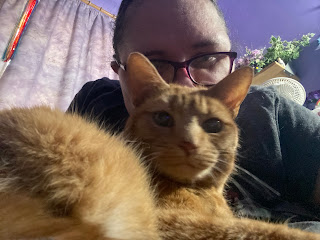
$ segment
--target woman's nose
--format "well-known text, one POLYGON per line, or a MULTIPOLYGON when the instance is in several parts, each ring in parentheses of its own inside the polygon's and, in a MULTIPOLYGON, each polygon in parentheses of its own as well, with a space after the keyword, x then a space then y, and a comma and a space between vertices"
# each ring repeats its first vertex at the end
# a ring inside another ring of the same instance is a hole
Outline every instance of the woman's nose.
POLYGON ((187 71, 186 68, 180 68, 178 69, 177 69, 174 80, 173 82, 177 84, 189 87, 195 87, 192 81, 189 76, 187 71))

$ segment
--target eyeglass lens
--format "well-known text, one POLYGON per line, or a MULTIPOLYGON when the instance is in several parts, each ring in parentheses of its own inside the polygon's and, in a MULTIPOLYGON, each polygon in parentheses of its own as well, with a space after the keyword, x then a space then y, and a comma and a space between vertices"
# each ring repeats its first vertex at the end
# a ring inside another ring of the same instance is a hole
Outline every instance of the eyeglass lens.
MULTIPOLYGON (((213 55, 208 54, 208 55, 201 56, 191 61, 189 65, 189 74, 193 81, 199 84, 204 85, 209 85, 214 84, 220 81, 227 76, 230 72, 230 57, 226 54, 211 54, 213 55)), ((159 73, 166 82, 170 83, 174 81, 175 70, 173 65, 168 62, 164 61, 151 60, 151 61, 158 71, 159 73)))

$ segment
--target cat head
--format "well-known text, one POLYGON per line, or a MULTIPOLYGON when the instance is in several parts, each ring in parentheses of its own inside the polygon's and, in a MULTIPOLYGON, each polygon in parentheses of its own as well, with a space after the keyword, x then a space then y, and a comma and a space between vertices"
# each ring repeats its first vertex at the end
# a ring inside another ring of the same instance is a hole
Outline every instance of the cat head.
POLYGON ((138 53, 133 53, 128 57, 125 83, 129 99, 134 108, 129 112, 130 116, 127 122, 125 131, 130 137, 142 142, 146 160, 154 167, 157 172, 179 182, 187 183, 210 182, 218 187, 222 186, 232 170, 238 142, 238 130, 234 120, 239 110, 240 105, 246 95, 252 80, 253 73, 251 68, 243 68, 234 72, 213 87, 209 88, 199 87, 193 88, 172 84, 167 84, 146 57, 138 53))

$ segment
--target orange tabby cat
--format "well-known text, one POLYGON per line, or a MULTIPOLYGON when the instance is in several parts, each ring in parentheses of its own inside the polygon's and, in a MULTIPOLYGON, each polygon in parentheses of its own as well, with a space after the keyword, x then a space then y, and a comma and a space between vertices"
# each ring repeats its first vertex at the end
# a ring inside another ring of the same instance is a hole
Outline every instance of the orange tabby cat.
POLYGON ((233 73, 210 89, 191 88, 172 84, 168 85, 159 75, 155 69, 144 56, 137 54, 132 54, 127 63, 127 81, 123 83, 128 91, 131 103, 135 108, 130 114, 126 127, 127 134, 132 138, 143 143, 145 160, 151 167, 153 175, 153 183, 157 190, 157 206, 160 222, 161 237, 166 240, 235 239, 257 240, 268 239, 305 239, 320 239, 320 235, 313 234, 290 228, 284 225, 271 224, 247 219, 239 219, 234 217, 223 195, 225 184, 234 167, 236 152, 238 145, 238 130, 234 120, 251 84, 253 73, 251 68, 243 68, 233 73))
POLYGON ((104 239, 158 239, 153 197, 145 167, 141 165, 139 153, 128 145, 124 139, 104 132, 95 125, 75 116, 44 107, 37 107, 30 109, 18 109, 0 111, 0 239, 26 239, 44 237, 55 237, 55 239, 89 240, 104 239))
POLYGON ((130 114, 125 133, 130 139, 139 142, 143 151, 143 159, 137 152, 134 147, 126 142, 123 137, 112 136, 79 117, 42 107, 30 109, 14 109, 0 112, 0 239, 11 239, 53 236, 57 239, 71 240, 80 239, 158 239, 158 231, 162 239, 250 239, 254 240, 267 239, 320 239, 318 235, 288 228, 283 225, 270 224, 251 220, 234 218, 223 196, 224 186, 233 169, 238 141, 238 131, 234 119, 251 82, 252 72, 248 67, 235 72, 212 89, 195 89, 166 84, 146 58, 137 53, 132 53, 128 59, 127 66, 128 81, 125 83, 135 109, 130 114), (148 176, 146 169, 151 173, 152 182, 148 176), (146 167, 139 160, 144 160, 146 167))

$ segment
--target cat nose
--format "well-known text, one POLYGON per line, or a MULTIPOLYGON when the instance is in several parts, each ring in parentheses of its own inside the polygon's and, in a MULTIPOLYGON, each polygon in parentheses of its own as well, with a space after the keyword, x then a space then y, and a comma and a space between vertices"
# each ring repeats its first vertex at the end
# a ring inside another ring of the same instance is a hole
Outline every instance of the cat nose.
POLYGON ((189 156, 193 150, 197 149, 198 147, 194 144, 190 142, 186 141, 181 141, 183 142, 180 142, 178 146, 185 152, 187 156, 189 156))

